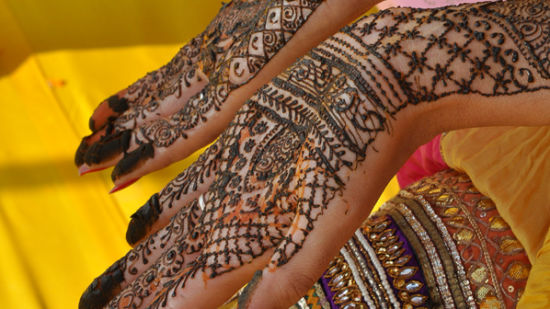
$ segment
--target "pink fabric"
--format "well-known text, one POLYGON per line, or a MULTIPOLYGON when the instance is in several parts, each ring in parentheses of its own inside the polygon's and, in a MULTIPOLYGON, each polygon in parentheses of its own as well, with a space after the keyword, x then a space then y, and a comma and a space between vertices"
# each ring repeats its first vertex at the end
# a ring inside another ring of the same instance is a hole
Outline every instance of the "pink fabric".
POLYGON ((450 167, 444 162, 440 152, 440 147, 441 135, 438 135, 431 141, 419 147, 401 168, 397 174, 397 179, 401 189, 423 178, 450 167))

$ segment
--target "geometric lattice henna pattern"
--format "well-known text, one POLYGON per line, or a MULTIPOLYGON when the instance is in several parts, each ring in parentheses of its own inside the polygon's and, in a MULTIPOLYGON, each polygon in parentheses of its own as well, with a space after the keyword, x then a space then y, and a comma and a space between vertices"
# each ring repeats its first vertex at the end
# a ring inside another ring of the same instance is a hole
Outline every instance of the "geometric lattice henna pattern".
MULTIPOLYGON (((548 1, 527 0, 476 4, 430 10, 401 8, 384 11, 361 19, 325 41, 256 93, 237 113, 233 121, 216 143, 214 177, 208 192, 204 193, 205 206, 193 231, 182 237, 181 247, 185 247, 188 241, 200 239, 201 251, 196 260, 182 262, 186 255, 181 250, 172 251, 171 259, 161 258, 151 271, 151 280, 138 280, 111 303, 112 306, 139 304, 145 295, 154 295, 153 309, 164 306, 168 299, 183 293, 180 289, 200 271, 212 278, 239 268, 270 249, 275 249, 271 262, 272 267, 284 265, 301 249, 315 222, 338 193, 342 191, 360 162, 366 159, 368 150, 380 135, 390 133, 390 123, 398 112, 417 104, 437 104, 438 99, 452 95, 478 94, 484 96, 506 96, 550 88, 548 55, 549 51, 550 5, 548 1)), ((206 175, 200 168, 211 169, 207 163, 188 174, 191 179, 185 190, 198 183, 196 175, 206 175)))
MULTIPOLYGON (((322 1, 318 0, 280 0, 272 1, 260 0, 254 1, 238 0, 224 5, 217 16, 204 32, 185 46, 169 64, 139 81, 128 89, 127 95, 134 104, 128 103, 130 109, 113 121, 114 128, 108 133, 119 136, 120 132, 136 128, 136 118, 146 119, 155 114, 162 100, 170 95, 180 96, 183 88, 187 88, 199 78, 197 71, 204 73, 208 77, 209 85, 185 103, 183 109, 166 120, 159 121, 140 131, 134 138, 138 144, 152 144, 156 147, 167 147, 177 138, 186 137, 186 131, 195 127, 209 117, 208 113, 217 112, 230 93, 250 80, 290 39, 322 1)), ((76 163, 96 164, 110 157, 87 155, 83 154, 89 149, 78 149, 76 163)), ((113 172, 114 177, 119 174, 135 168, 139 161, 134 159, 132 163, 124 165, 124 170, 118 169, 113 172)), ((117 150, 111 153, 125 152, 128 148, 121 145, 116 145, 117 150)), ((140 153, 136 153, 137 158, 145 160, 140 153)), ((97 148, 91 151, 100 152, 97 148)), ((101 139, 98 143, 103 146, 101 139)))

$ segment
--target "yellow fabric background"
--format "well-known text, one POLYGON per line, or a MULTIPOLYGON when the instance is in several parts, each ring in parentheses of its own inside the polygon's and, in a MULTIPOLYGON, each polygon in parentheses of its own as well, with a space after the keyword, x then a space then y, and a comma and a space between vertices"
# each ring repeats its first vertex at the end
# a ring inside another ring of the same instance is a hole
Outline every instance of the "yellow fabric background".
MULTIPOLYGON (((129 215, 194 159, 196 155, 167 169, 145 177, 129 188, 113 195, 106 194, 112 185, 107 171, 79 177, 73 163, 73 154, 81 137, 89 133, 87 127, 88 119, 98 102, 131 83, 145 73, 166 63, 184 42, 202 30, 219 9, 220 2, 212 0, 167 0, 155 1, 137 0, 51 1, 29 0, 0 0, 0 275, 0 308, 75 308, 81 294, 91 280, 129 249, 124 237, 129 215)), ((394 179, 386 196, 398 190, 394 179)))

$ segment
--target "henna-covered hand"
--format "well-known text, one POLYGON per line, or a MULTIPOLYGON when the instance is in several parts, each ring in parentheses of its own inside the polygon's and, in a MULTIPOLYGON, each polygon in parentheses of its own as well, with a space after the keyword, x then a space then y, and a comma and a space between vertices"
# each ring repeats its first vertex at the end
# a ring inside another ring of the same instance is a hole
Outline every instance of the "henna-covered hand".
MULTIPOLYGON (((101 103, 90 120, 90 127, 94 133, 83 140, 76 153, 75 162, 80 167, 81 173, 107 167, 121 160, 113 173, 113 181, 137 168, 154 155, 155 149, 168 147, 178 139, 184 139, 193 134, 192 130, 210 119, 213 123, 220 119, 214 119, 231 92, 246 83, 257 74, 272 57, 286 44, 320 4, 323 0, 236 0, 223 5, 220 11, 204 32, 199 35, 182 48, 170 62, 156 71, 150 73, 129 87, 101 103)), ((216 133, 200 134, 200 145, 192 142, 184 146, 184 151, 172 150, 169 160, 158 160, 164 166, 191 153, 213 139, 223 128, 216 133)), ((146 172, 159 168, 155 166, 150 168, 146 172)), ((230 113, 227 121, 232 118, 230 113)), ((205 128, 207 132, 213 130, 205 128)))
POLYGON ((412 150, 422 142, 417 135, 433 133, 449 126, 457 128, 483 124, 550 124, 550 66, 549 57, 550 1, 528 0, 473 4, 432 10, 392 9, 361 19, 325 41, 256 93, 239 111, 229 127, 198 161, 155 196, 135 215, 132 229, 136 235, 156 230, 155 224, 175 211, 180 211, 165 228, 153 233, 92 283, 81 299, 81 306, 138 307, 214 307, 221 304, 256 273, 250 289, 243 293, 241 305, 257 308, 289 306, 305 292, 321 274, 329 261, 371 211, 363 206, 373 203, 387 181, 412 150))

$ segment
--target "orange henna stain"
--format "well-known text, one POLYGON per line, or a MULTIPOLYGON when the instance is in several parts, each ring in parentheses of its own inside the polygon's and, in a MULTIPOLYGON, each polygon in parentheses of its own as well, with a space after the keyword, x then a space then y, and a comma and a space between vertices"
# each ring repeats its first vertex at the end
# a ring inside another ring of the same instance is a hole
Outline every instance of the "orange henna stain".
POLYGON ((226 269, 230 269, 233 267, 231 265, 227 264, 223 265, 222 264, 222 268, 226 269))
POLYGON ((203 284, 204 282, 204 287, 207 288, 207 281, 210 279, 208 275, 204 272, 202 274, 203 284))
POLYGON ((344 215, 347 215, 348 214, 350 210, 350 206, 348 201, 344 198, 342 199, 346 206, 346 211, 345 209, 344 215))
MULTIPOLYGON (((236 206, 234 210, 234 217, 236 217, 242 222, 246 222, 246 221, 254 219, 256 217, 254 213, 243 213, 242 211, 243 203, 245 203, 241 200, 236 206)), ((228 216, 224 219, 225 223, 229 224, 232 218, 231 216, 228 216)))
MULTIPOLYGON (((301 151, 300 154, 296 163, 296 166, 301 168, 298 168, 296 174, 295 179, 300 179, 305 170, 309 167, 309 164, 304 164, 304 158, 303 157, 302 152, 301 151), (303 164, 306 166, 302 166, 303 164)), ((295 194, 297 196, 297 200, 298 200, 304 196, 305 189, 306 187, 307 181, 302 181, 302 185, 298 188, 295 194)), ((292 223, 290 230, 290 234, 293 234, 299 229, 298 224, 300 216, 300 215, 297 214, 292 223)), ((298 210, 297 208, 296 211, 298 210)))
POLYGON ((291 226, 290 230, 290 234, 291 234, 295 233, 298 229, 298 220, 300 217, 300 215, 297 215, 294 219, 291 226))
POLYGON ((270 263, 267 268, 269 272, 273 273, 274 272, 279 268, 275 265, 276 264, 270 263))
POLYGON ((131 303, 131 300, 132 298, 128 296, 121 298, 119 302, 119 307, 125 308, 129 308, 131 303))

